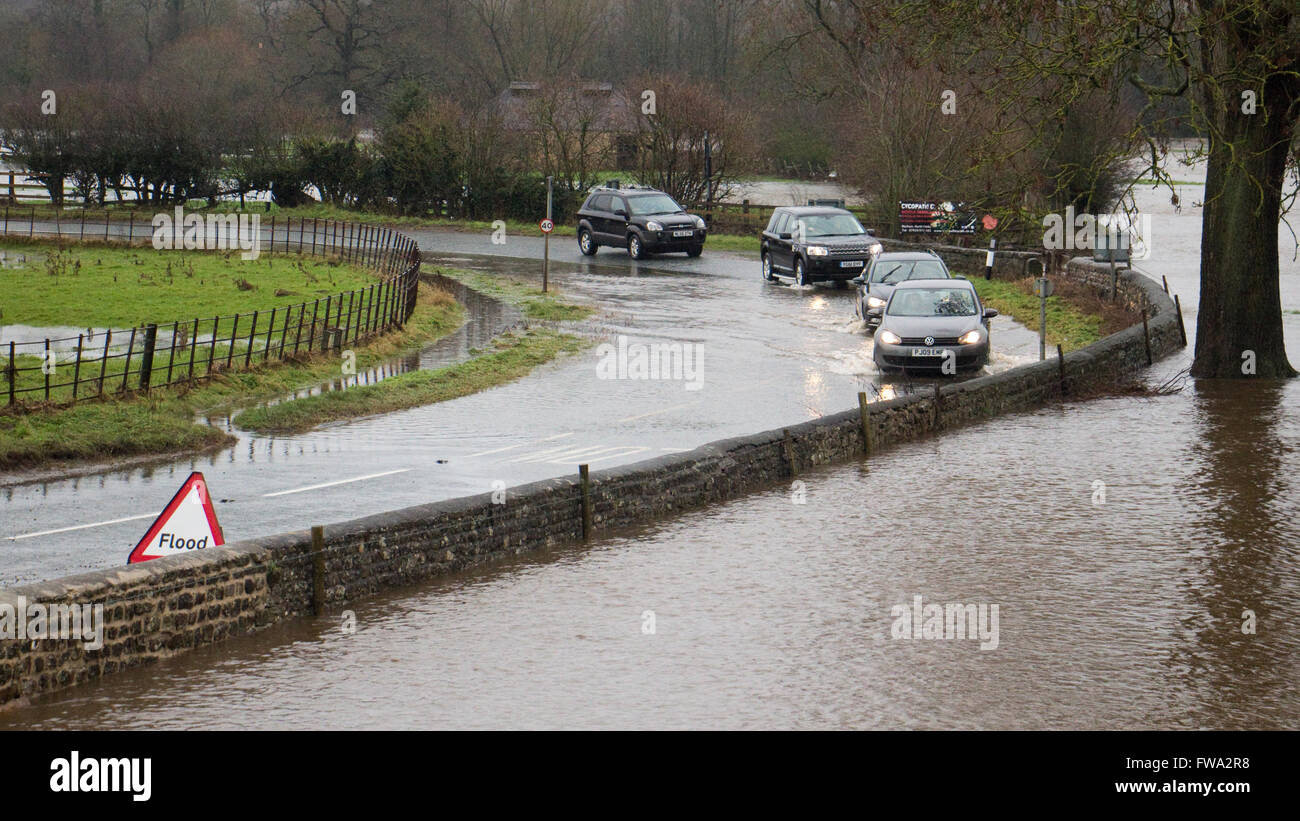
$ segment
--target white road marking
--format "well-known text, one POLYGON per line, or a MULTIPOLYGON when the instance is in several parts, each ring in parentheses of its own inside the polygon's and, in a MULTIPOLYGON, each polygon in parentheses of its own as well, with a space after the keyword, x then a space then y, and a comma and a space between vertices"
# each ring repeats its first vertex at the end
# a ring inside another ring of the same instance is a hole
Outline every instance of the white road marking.
POLYGON ((646 418, 657 415, 692 406, 699 403, 685 403, 673 406, 657 410, 616 420, 620 423, 628 422, 646 418))
POLYGON ((512 462, 537 462, 548 461, 555 458, 566 458, 593 452, 598 452, 610 449, 610 447, 599 445, 574 448, 554 448, 532 454, 527 454, 519 458, 510 460, 512 462))
POLYGON ((572 432, 547 437, 533 442, 522 443, 510 446, 470 454, 468 458, 480 457, 510 450, 532 444, 536 444, 572 436, 572 432))
POLYGON ((585 462, 589 464, 608 459, 619 458, 648 450, 648 447, 638 446, 623 446, 614 448, 607 448, 602 451, 596 451, 600 453, 611 450, 618 451, 625 451, 620 453, 608 453, 602 456, 587 455, 580 460, 572 459, 566 460, 562 459, 556 460, 552 460, 552 463, 561 464, 574 463, 580 461, 585 462))
POLYGON ((411 468, 394 470, 325 483, 299 488, 263 494, 263 498, 269 498, 298 493, 382 477, 409 471, 411 468))
POLYGON ((12 541, 85 529, 150 518, 157 518, 158 513, 149 513, 99 522, 30 533, 7 537, 7 540, 12 541))

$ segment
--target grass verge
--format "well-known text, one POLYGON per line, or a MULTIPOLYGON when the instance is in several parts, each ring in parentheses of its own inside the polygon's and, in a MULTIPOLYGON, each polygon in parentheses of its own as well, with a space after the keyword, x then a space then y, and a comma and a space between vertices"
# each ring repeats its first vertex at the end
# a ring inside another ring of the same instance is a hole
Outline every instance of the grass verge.
POLYGON ((595 312, 592 307, 563 302, 555 289, 543 292, 528 282, 502 275, 490 275, 476 271, 457 269, 431 269, 436 272, 457 280, 475 290, 514 305, 529 319, 552 321, 571 321, 587 318, 595 312))
POLYGON ((586 339, 548 329, 535 329, 521 333, 507 332, 495 340, 491 351, 466 362, 436 370, 407 372, 375 384, 327 393, 246 411, 235 419, 241 428, 261 433, 287 433, 300 432, 330 422, 405 409, 454 399, 506 383, 526 375, 534 368, 562 354, 575 352, 586 346, 586 339))
MULTIPOLYGON (((1097 296, 1089 290, 1070 282, 1057 279, 1055 292, 1047 300, 1047 341, 1049 345, 1061 345, 1066 351, 1079 349, 1132 324, 1133 318, 1127 311, 1097 296)), ((981 276, 969 276, 983 302, 1034 331, 1040 323, 1040 298, 1033 293, 1033 277, 1017 280, 986 280, 981 276)))

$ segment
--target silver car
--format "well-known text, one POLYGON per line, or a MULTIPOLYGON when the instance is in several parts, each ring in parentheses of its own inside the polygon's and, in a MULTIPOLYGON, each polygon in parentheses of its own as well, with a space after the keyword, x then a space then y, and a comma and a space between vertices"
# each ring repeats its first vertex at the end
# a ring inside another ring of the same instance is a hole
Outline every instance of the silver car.
POLYGON ((953 370, 980 368, 987 364, 990 350, 989 320, 999 314, 995 309, 984 308, 973 285, 965 279, 927 279, 898 282, 883 310, 880 325, 874 336, 873 360, 881 371, 901 369, 936 370, 946 371, 944 362, 951 362, 953 370))

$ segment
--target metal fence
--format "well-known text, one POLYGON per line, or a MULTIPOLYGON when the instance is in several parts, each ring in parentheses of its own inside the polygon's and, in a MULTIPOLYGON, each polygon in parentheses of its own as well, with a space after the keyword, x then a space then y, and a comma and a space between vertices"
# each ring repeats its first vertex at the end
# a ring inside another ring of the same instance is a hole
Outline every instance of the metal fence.
MULTIPOLYGON (((338 258, 372 270, 383 278, 370 286, 308 301, 233 315, 191 318, 24 343, 8 342, 4 372, 8 409, 21 410, 28 406, 69 405, 83 400, 124 395, 157 387, 190 384, 223 372, 249 369, 266 362, 343 349, 404 325, 415 308, 418 290, 420 254, 416 241, 389 228, 331 220, 274 218, 247 237, 256 239, 262 251, 292 251, 338 258)), ((74 218, 37 219, 34 211, 17 217, 5 209, 3 236, 29 238, 50 236, 127 243, 143 241, 152 236, 151 225, 104 212, 96 219, 83 210, 74 218)))

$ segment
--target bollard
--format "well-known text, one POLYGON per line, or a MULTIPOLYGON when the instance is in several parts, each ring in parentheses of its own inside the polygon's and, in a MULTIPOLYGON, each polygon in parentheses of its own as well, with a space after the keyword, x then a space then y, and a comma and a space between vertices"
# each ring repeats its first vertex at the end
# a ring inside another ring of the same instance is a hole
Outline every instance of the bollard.
POLYGON ((590 539, 592 531, 592 511, 590 485, 589 470, 589 464, 579 464, 582 516, 582 534, 584 541, 590 539))
POLYGON ((1182 347, 1186 347, 1188 343, 1180 301, 1178 295, 1174 295, 1174 299, 1179 330, 1182 347))
POLYGON ((1149 367, 1153 362, 1149 334, 1148 313, 1147 309, 1142 309, 1142 318, 1146 363, 1149 367))
POLYGON ((790 475, 795 477, 798 471, 795 459, 795 455, 792 437, 788 429, 783 429, 783 448, 784 456, 788 466, 790 475))
POLYGON ((867 396, 865 392, 859 392, 858 395, 861 425, 863 437, 863 453, 868 455, 871 451, 871 434, 867 396))
POLYGON ((323 526, 313 526, 311 530, 312 546, 311 558, 312 564, 312 578, 313 584, 312 597, 313 611, 315 615, 321 615, 325 604, 325 568, 323 530, 323 526))

